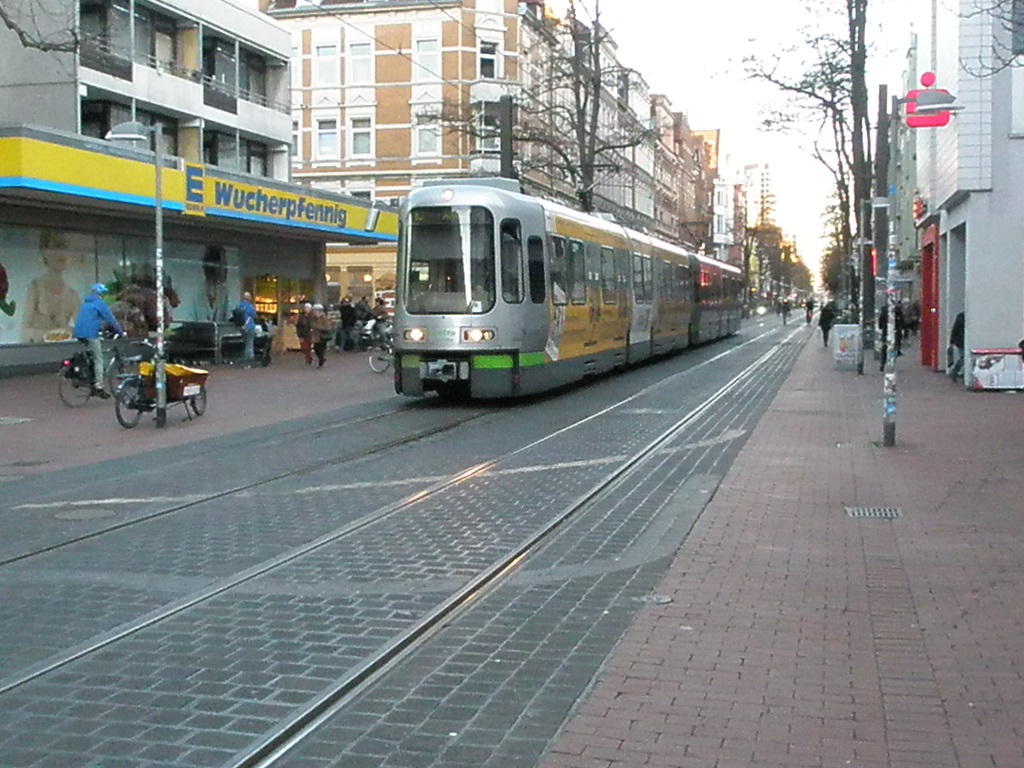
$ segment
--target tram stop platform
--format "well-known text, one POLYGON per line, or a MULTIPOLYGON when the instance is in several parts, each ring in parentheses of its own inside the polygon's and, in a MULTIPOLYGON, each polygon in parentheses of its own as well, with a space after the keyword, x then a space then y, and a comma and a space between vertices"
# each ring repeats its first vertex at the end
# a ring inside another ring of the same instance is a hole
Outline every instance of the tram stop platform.
POLYGON ((865 375, 837 370, 818 333, 810 337, 792 373, 694 527, 658 592, 664 599, 645 606, 543 764, 548 768, 615 766, 673 766, 677 768, 958 766, 965 768, 1024 766, 1024 441, 1024 394, 967 391, 946 377, 920 367, 913 346, 900 359, 896 447, 882 448, 882 377, 873 365, 865 375))

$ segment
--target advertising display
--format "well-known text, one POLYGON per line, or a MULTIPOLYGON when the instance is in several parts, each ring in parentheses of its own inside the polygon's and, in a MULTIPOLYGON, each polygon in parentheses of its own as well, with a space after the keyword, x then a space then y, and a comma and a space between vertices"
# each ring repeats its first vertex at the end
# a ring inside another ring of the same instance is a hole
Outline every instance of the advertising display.
MULTIPOLYGON (((108 286, 107 301, 132 335, 144 335, 155 328, 157 320, 153 241, 143 238, 13 226, 0 229, 0 345, 50 343, 70 340, 79 306, 93 284, 100 282, 108 286)), ((237 248, 171 242, 165 244, 165 277, 164 308, 166 320, 228 321, 231 307, 237 302, 242 290, 237 248)))
POLYGON ((842 324, 832 326, 831 339, 834 362, 837 370, 853 370, 857 368, 860 353, 861 337, 861 330, 859 325, 853 324, 842 324))
POLYGON ((986 348, 984 349, 971 349, 971 372, 974 390, 1011 390, 1024 389, 1024 365, 1020 349, 998 348, 986 348))

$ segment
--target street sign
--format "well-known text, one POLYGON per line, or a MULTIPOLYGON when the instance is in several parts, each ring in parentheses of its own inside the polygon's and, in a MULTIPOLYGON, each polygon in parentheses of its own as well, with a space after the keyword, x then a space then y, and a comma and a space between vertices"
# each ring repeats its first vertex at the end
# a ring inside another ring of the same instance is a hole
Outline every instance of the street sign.
POLYGON ((941 127, 948 125, 952 111, 956 109, 954 105, 957 98, 944 89, 933 88, 936 79, 934 73, 926 72, 921 78, 922 89, 913 89, 907 92, 902 101, 906 108, 905 124, 910 128, 941 127))

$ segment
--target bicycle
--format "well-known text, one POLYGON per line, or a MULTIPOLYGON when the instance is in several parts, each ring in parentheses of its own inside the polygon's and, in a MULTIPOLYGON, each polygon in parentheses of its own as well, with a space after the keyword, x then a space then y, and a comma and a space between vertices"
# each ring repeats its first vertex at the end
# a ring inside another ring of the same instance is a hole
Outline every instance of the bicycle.
MULTIPOLYGON (((139 422, 143 413, 156 411, 157 399, 154 363, 141 362, 135 372, 118 376, 119 383, 114 393, 116 420, 125 429, 134 428, 139 422)), ((182 403, 188 420, 204 415, 207 405, 207 394, 206 385, 209 373, 205 370, 169 363, 165 367, 166 402, 168 406, 182 403)))
MULTIPOLYGON (((128 373, 147 357, 145 352, 133 355, 126 355, 115 337, 107 337, 114 338, 112 358, 103 375, 104 387, 99 389, 94 388, 94 360, 88 348, 78 351, 62 361, 59 373, 58 394, 63 403, 69 407, 81 407, 94 396, 103 397, 112 395, 118 377, 128 373)), ((143 341, 140 346, 152 348, 148 342, 143 341)))
POLYGON ((382 373, 388 370, 392 363, 393 357, 393 340, 390 323, 388 323, 383 330, 375 338, 372 346, 369 352, 369 368, 376 373, 382 373))

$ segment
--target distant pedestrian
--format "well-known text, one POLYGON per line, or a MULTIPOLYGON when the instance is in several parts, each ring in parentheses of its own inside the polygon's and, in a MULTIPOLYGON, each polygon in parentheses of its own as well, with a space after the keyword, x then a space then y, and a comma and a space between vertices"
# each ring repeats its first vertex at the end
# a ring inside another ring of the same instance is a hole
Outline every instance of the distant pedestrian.
POLYGON ((312 364, 312 351, 311 318, 313 307, 312 303, 305 303, 297 318, 295 324, 297 337, 299 341, 300 348, 303 354, 305 363, 308 366, 312 364))
POLYGON ((323 305, 318 303, 313 305, 312 310, 309 316, 310 335, 312 343, 312 349, 316 356, 319 368, 323 367, 326 361, 325 353, 328 341, 333 337, 332 323, 325 313, 323 305))
POLYGON ((783 323, 784 325, 788 324, 788 320, 790 311, 790 303, 788 298, 782 301, 782 307, 781 311, 783 323))
POLYGON ((356 311, 351 303, 350 298, 346 296, 342 299, 339 309, 339 326, 336 344, 339 351, 355 350, 357 346, 357 338, 355 329, 357 321, 356 311))
POLYGON ((835 321, 836 308, 834 302, 829 301, 820 310, 818 323, 822 333, 824 346, 828 347, 830 333, 835 321))
POLYGON ((964 360, 965 328, 965 317, 964 312, 959 312, 956 316, 950 332, 949 343, 947 350, 947 372, 953 378, 958 378, 963 370, 964 360))
POLYGON ((815 302, 812 296, 806 300, 805 305, 805 314, 806 322, 809 326, 812 320, 815 302))
POLYGON ((252 302, 252 295, 248 292, 244 292, 241 300, 236 308, 236 312, 240 314, 242 321, 241 327, 244 343, 243 361, 246 366, 250 366, 255 359, 254 346, 257 313, 252 302))

